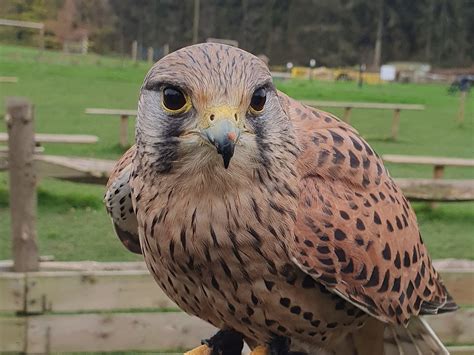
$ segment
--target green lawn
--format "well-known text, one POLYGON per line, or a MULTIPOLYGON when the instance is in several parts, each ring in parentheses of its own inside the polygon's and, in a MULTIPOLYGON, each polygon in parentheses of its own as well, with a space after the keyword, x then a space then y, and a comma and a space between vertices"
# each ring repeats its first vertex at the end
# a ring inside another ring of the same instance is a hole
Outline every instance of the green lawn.
MULTIPOLYGON (((146 63, 135 64, 118 58, 106 58, 93 55, 80 57, 48 52, 39 58, 36 49, 0 46, 0 76, 18 76, 18 84, 0 83, 0 112, 4 112, 4 97, 9 96, 27 96, 36 106, 36 131, 49 133, 94 134, 101 139, 96 145, 45 145, 46 153, 51 154, 85 156, 105 158, 117 158, 122 150, 118 146, 118 118, 84 115, 85 107, 102 107, 132 109, 136 107, 138 91, 148 67, 146 63)), ((463 127, 458 127, 455 121, 459 97, 447 95, 445 85, 409 85, 397 84, 357 87, 356 83, 339 83, 291 81, 276 83, 279 88, 295 98, 320 100, 418 103, 426 105, 426 111, 401 112, 400 141, 392 142, 385 140, 390 130, 392 111, 353 110, 352 123, 379 153, 445 156, 474 158, 473 128, 474 124, 474 98, 472 93, 466 104, 466 121, 463 127)), ((111 226, 102 204, 103 187, 62 182, 47 179, 40 183, 38 221, 40 251, 42 255, 54 255, 57 260, 139 260, 125 250, 113 234, 111 226)), ((434 212, 421 203, 415 205, 423 234, 434 258, 474 258, 474 203, 441 204, 434 212)), ((0 259, 10 258, 8 195, 7 176, 2 173, 0 177, 0 259)), ((427 167, 390 165, 391 174, 396 177, 431 177, 431 169, 427 167)), ((474 178, 473 169, 452 168, 446 170, 446 178, 474 178)), ((343 112, 334 110, 339 115, 343 112)))

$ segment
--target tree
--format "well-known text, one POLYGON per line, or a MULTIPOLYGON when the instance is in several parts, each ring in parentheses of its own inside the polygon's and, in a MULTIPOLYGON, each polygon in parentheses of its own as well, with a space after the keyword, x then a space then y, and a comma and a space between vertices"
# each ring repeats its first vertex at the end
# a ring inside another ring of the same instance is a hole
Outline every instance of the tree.
MULTIPOLYGON (((320 65, 335 66, 356 65, 362 63, 379 65, 387 61, 399 60, 429 62, 437 66, 454 66, 471 65, 474 60, 474 0, 377 0, 200 0, 198 42, 210 37, 233 39, 239 42, 240 47, 256 54, 267 54, 271 64, 285 64, 288 60, 297 65, 308 65, 309 58, 315 58, 320 65)), ((77 28, 87 30, 94 51, 101 53, 112 52, 129 54, 133 40, 137 40, 143 55, 149 45, 159 50, 166 43, 173 50, 193 43, 193 28, 194 0, 10 0, 0 2, 0 10, 5 18, 38 21, 46 21, 48 31, 58 39, 77 28)), ((13 41, 20 37, 31 41, 34 34, 30 31, 0 28, 2 38, 13 41)))

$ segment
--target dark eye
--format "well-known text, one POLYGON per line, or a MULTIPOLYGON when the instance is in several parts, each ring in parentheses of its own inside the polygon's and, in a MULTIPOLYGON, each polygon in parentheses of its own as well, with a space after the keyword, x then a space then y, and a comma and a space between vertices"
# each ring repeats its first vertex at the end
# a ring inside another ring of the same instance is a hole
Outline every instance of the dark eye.
POLYGON ((178 111, 182 109, 186 106, 187 101, 185 96, 182 91, 174 87, 168 86, 163 89, 163 96, 162 101, 165 108, 171 111, 178 111))
POLYGON ((255 91, 251 99, 250 107, 256 112, 259 112, 263 110, 266 100, 266 91, 264 88, 260 88, 256 90, 255 91))

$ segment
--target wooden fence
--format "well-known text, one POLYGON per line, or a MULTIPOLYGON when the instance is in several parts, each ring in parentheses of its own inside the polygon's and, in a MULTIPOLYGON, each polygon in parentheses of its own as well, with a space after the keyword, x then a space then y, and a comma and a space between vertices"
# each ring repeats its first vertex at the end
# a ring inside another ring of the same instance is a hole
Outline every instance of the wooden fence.
MULTIPOLYGON (((400 114, 401 110, 424 110, 426 106, 417 104, 382 103, 358 102, 319 101, 309 100, 301 100, 301 103, 318 108, 340 108, 344 109, 343 120, 350 124, 352 120, 350 120, 352 109, 366 109, 389 110, 393 110, 393 115, 390 138, 393 140, 397 140, 398 138, 400 122, 400 114)), ((98 108, 85 108, 85 114, 94 115, 100 115, 120 117, 119 141, 120 147, 129 148, 128 133, 128 125, 129 117, 136 117, 137 113, 137 110, 118 109, 98 108)))
POLYGON ((0 26, 18 27, 22 28, 26 28, 30 29, 39 30, 39 34, 40 38, 39 43, 39 48, 42 52, 43 51, 45 46, 45 27, 44 23, 40 23, 27 21, 20 21, 8 19, 0 19, 0 26))
MULTIPOLYGON (((39 262, 35 230, 36 202, 36 173, 33 162, 35 149, 32 106, 22 99, 8 100, 9 165, 11 196, 13 252, 14 261, 0 262, 0 352, 43 353, 105 351, 147 351, 171 353, 178 353, 195 346, 215 332, 212 326, 198 319, 180 312, 174 303, 164 295, 142 263, 54 262, 49 261, 39 262)), ((474 272, 473 263, 467 262, 461 265, 445 262, 437 265, 446 285, 458 303, 465 306, 458 312, 427 318, 443 341, 451 346, 452 354, 474 354, 474 308, 468 307, 474 304, 474 272)))

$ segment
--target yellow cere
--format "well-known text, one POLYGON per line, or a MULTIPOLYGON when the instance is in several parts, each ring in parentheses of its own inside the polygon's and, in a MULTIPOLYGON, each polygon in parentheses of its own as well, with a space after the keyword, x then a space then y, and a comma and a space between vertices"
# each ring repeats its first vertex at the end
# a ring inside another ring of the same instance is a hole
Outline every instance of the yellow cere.
POLYGON ((227 119, 239 121, 236 117, 238 118, 238 114, 239 108, 226 105, 220 105, 222 106, 217 106, 206 109, 206 110, 202 116, 201 121, 201 125, 205 128, 209 127, 212 121, 214 120, 217 121, 221 119, 227 119), (209 119, 213 114, 213 120, 209 119))

